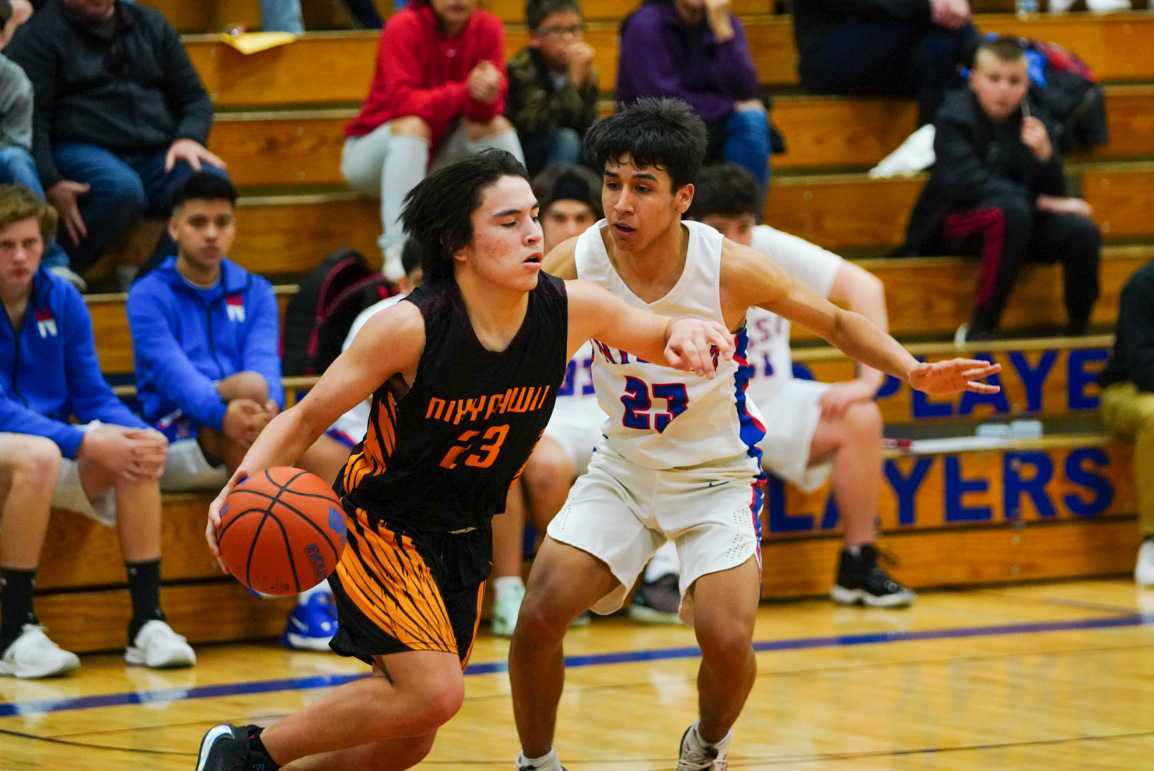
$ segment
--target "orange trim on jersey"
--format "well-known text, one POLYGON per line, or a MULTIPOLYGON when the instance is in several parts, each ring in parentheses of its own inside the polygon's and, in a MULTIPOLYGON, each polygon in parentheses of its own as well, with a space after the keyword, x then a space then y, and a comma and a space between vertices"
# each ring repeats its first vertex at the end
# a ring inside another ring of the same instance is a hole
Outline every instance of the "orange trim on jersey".
POLYGON ((382 525, 372 529, 364 509, 357 509, 350 531, 350 538, 337 567, 338 576, 350 599, 365 617, 375 624, 385 634, 413 650, 428 650, 459 654, 456 637, 439 589, 431 571, 410 539, 402 536, 399 540, 396 534, 382 525))
POLYGON ((387 459, 391 457, 395 447, 396 437, 396 406, 395 399, 391 393, 386 393, 382 400, 374 400, 365 438, 360 451, 350 456, 342 472, 342 482, 345 493, 349 494, 354 490, 369 476, 379 476, 387 469, 387 459))

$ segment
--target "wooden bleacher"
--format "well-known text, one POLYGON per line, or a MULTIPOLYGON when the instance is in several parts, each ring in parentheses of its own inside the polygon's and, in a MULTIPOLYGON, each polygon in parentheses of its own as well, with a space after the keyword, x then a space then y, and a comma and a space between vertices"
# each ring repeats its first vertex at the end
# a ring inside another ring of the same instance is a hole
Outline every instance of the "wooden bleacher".
MULTIPOLYGON (((208 146, 228 163, 231 178, 241 187, 343 186, 339 159, 345 140, 344 127, 356 114, 352 108, 330 108, 222 113, 217 116, 208 146)), ((916 127, 916 111, 913 103, 884 99, 848 99, 832 97, 792 96, 776 100, 772 118, 787 139, 787 152, 773 158, 774 172, 871 167, 900 144, 916 127)), ((1112 143, 1089 154, 1076 156, 1070 160, 1113 160, 1154 156, 1154 132, 1151 121, 1154 114, 1154 86, 1109 86, 1107 104, 1112 143)))
MULTIPOLYGON (((863 260, 858 263, 881 278, 886 287, 891 330, 899 337, 941 337, 950 335, 969 316, 977 273, 976 261, 957 257, 897 258, 863 260)), ((1029 265, 1006 315, 1005 326, 1010 332, 1060 326, 1063 322, 1061 271, 1058 265, 1029 265)), ((87 299, 97 337, 97 352, 105 373, 127 373, 132 371, 131 339, 124 311, 125 294, 89 295, 87 299)), ((1136 269, 1154 257, 1154 246, 1112 247, 1104 253, 1101 273, 1102 295, 1095 310, 1094 323, 1108 326, 1116 316, 1120 292, 1124 283, 1136 269)), ((296 285, 281 285, 276 288, 282 312, 296 285)), ((794 340, 814 341, 814 334, 795 327, 794 340)))
MULTIPOLYGON (((885 547, 901 557, 897 575, 916 588, 1118 573, 1129 571, 1137 544, 1129 447, 1094 431, 1017 442, 1003 449, 908 457, 894 452, 887 456, 881 508, 885 547)), ((288 279, 277 288, 282 309, 296 287, 288 277, 301 274, 332 248, 348 244, 375 258, 378 204, 344 191, 338 168, 343 126, 367 92, 379 37, 375 32, 318 32, 288 46, 245 57, 207 34, 186 37, 191 56, 219 108, 210 145, 224 156, 243 193, 235 252, 252 270, 288 279)), ((872 181, 862 173, 913 130, 914 112, 909 102, 804 96, 797 93, 796 58, 789 19, 770 14, 768 0, 734 0, 747 29, 762 85, 778 92, 773 117, 788 137, 790 152, 777 158, 767 221, 832 248, 877 255, 897 245, 923 179, 872 181)), ((1154 90, 1154 60, 1136 54, 1154 34, 1154 14, 979 17, 980 28, 1056 41, 1079 53, 1107 83, 1112 146, 1075 159, 1069 176, 1094 208, 1107 239, 1096 325, 1112 323, 1124 279, 1154 255, 1154 246, 1131 243, 1154 239, 1149 202, 1154 179, 1154 90)), ((972 350, 1004 363, 1005 400, 925 400, 890 382, 877 400, 889 425, 950 424, 963 434, 977 421, 1029 415, 1048 419, 1092 416, 1098 392, 1092 380, 1110 344, 1109 336, 1003 341, 972 350)), ((57 512, 40 572, 38 610, 58 642, 79 652, 121 647, 129 606, 115 534, 67 512, 57 512)), ((175 627, 196 642, 267 637, 280 633, 289 601, 259 601, 219 571, 201 544, 208 494, 165 496, 164 600, 175 627)), ((771 488, 766 523, 764 587, 768 597, 824 594, 829 586, 839 541, 826 490, 808 497, 779 484, 771 488)), ((957 258, 873 259, 861 263, 884 279, 893 329, 901 336, 943 337, 969 314, 975 263, 957 258)), ((1007 329, 1020 331, 1062 322, 1060 276, 1054 266, 1029 267, 1006 317, 1007 329)), ((121 294, 89 296, 104 371, 130 373, 132 360, 121 294)), ((256 0, 153 0, 188 30, 220 29, 225 22, 254 19, 256 0)), ((584 0, 589 40, 598 48, 602 87, 611 89, 615 76, 617 24, 628 8, 607 0, 584 0)), ((821 379, 845 378, 852 365, 826 346, 798 348, 796 363, 821 379)), ((525 43, 521 3, 516 0, 491 0, 488 6, 507 21, 510 52, 525 43)), ((953 355, 952 345, 938 341, 911 345, 915 353, 934 358, 953 355)))
MULTIPOLYGON (((924 176, 907 179, 872 180, 861 174, 831 174, 827 175, 779 176, 773 180, 766 205, 765 220, 774 226, 834 249, 876 249, 897 246, 904 241, 909 214, 924 183, 924 176)), ((1094 207, 1094 219, 1101 226, 1105 239, 1147 239, 1154 234, 1147 203, 1154 184, 1154 163, 1136 162, 1123 164, 1093 164, 1073 165, 1066 170, 1073 190, 1081 189, 1081 195, 1094 207)))
MULTIPOLYGON (((219 108, 347 103, 359 104, 366 94, 373 70, 379 34, 370 32, 313 32, 286 46, 246 57, 211 35, 187 36, 188 52, 219 108), (316 67, 317 61, 325 61, 326 67, 316 67)), ((1154 28, 1154 19, 1148 14, 1035 16, 1025 20, 1002 14, 975 17, 981 30, 1031 37, 1056 42, 1079 54, 1105 82, 1147 81, 1154 78, 1154 60, 1139 55, 1154 28)), ((742 19, 762 85, 777 88, 797 85, 796 54, 790 21, 766 14, 737 11, 742 19)), ((597 63, 602 88, 609 93, 615 87, 618 20, 635 6, 630 4, 610 9, 611 15, 589 17, 585 38, 598 50, 597 63)), ((508 25, 506 51, 511 54, 524 45, 528 38, 519 10, 508 25)))
MULTIPOLYGON (((1004 449, 909 457, 893 452, 887 456, 881 510, 885 548, 900 556, 899 576, 914 589, 1118 573, 1128 570, 1140 538, 1134 520, 1129 447, 1094 433, 1018 442, 1004 449)), ((129 607, 115 533, 69 512, 55 512, 38 579, 37 613, 61 646, 82 652, 123 647, 129 607)), ((291 600, 262 600, 251 596, 230 577, 221 575, 202 544, 204 516, 210 494, 166 497, 162 599, 172 624, 195 643, 271 637, 280 633, 291 600)), ((827 593, 840 538, 836 517, 828 512, 824 491, 809 497, 771 484, 765 527, 763 587, 767 597, 812 596, 827 593)))

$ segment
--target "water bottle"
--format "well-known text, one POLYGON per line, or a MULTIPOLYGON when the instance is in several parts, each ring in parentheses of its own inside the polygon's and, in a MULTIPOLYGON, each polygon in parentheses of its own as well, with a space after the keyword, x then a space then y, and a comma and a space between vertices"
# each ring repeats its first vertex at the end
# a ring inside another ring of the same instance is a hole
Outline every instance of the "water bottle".
POLYGON ((1031 14, 1039 12, 1039 4, 1038 0, 1017 0, 1016 5, 1016 10, 1019 15, 1026 14, 1031 14))

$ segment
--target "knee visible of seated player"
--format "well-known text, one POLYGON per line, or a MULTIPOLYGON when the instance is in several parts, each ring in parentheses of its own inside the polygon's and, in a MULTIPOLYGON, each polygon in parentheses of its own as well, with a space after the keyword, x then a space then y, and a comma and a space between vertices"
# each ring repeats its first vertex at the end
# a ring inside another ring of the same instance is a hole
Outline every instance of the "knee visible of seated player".
POLYGON ((23 187, 0 186, 0 290, 10 322, 6 338, 0 338, 0 355, 7 357, 0 383, 0 455, 6 484, 0 550, 0 566, 4 572, 1 674, 35 678, 76 669, 79 659, 55 645, 36 624, 31 602, 31 587, 50 507, 56 503, 112 525, 119 520, 133 609, 126 656, 130 663, 157 665, 157 643, 163 648, 163 665, 191 664, 196 658, 185 643, 176 651, 176 634, 164 623, 159 604, 160 504, 157 480, 163 471, 166 440, 120 404, 99 373, 88 311, 75 289, 40 265, 46 241, 56 229, 55 212, 23 187), (18 391, 8 376, 19 371, 19 402, 6 395, 18 391), (80 428, 67 422, 72 414, 89 425, 80 428), (120 517, 111 512, 113 490, 120 517))
POLYGON ((1113 354, 1099 377, 1102 388, 1101 412, 1104 422, 1113 430, 1135 440, 1135 448, 1133 468, 1140 528, 1143 539, 1135 566, 1135 580, 1139 585, 1154 586, 1154 483, 1148 472, 1154 465, 1154 365, 1147 353, 1154 344, 1154 325, 1150 320, 1150 308, 1154 306, 1154 262, 1145 265, 1132 275, 1122 290, 1113 354))

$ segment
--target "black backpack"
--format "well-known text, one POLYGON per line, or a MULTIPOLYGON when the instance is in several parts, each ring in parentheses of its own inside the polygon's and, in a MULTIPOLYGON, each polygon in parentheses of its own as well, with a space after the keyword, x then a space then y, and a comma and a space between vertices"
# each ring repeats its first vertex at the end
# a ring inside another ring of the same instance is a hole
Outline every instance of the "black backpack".
POLYGON ((1091 69, 1079 57, 1056 44, 1023 39, 1031 75, 1031 98, 1043 107, 1054 120, 1055 142, 1062 152, 1091 149, 1108 143, 1109 137, 1104 90, 1091 69))
POLYGON ((320 374, 340 355, 345 338, 356 316, 367 307, 396 292, 379 271, 373 269, 363 255, 353 249, 343 248, 331 253, 301 281, 298 293, 291 298, 286 311, 281 348, 283 374, 288 375, 303 375, 320 374))

